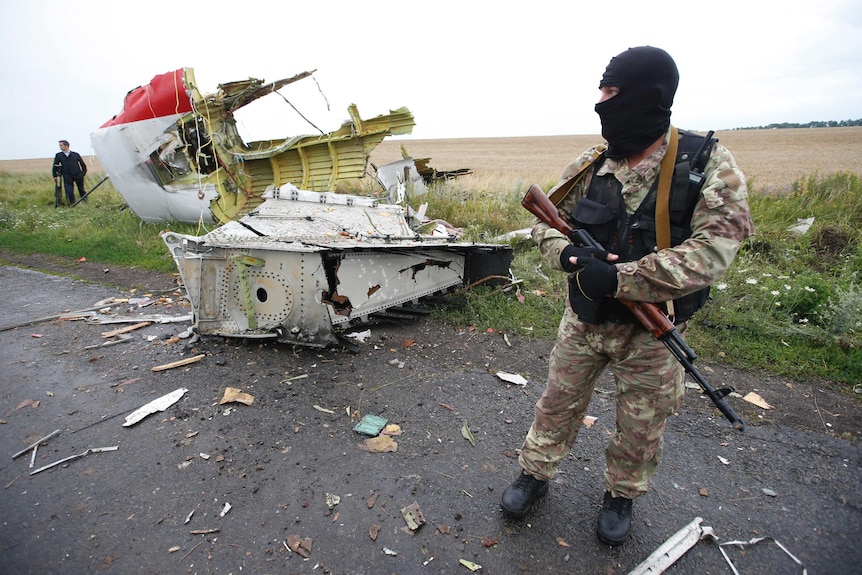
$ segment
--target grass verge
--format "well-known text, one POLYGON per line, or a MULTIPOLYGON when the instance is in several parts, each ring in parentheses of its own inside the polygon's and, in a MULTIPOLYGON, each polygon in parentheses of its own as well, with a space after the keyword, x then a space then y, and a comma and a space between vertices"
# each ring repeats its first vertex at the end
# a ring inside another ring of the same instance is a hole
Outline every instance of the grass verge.
MULTIPOLYGON (((779 194, 750 191, 750 203, 757 234, 745 243, 731 269, 713 287, 710 302, 692 319, 686 338, 701 356, 743 368, 760 369, 797 378, 815 378, 828 381, 850 394, 862 395, 862 291, 860 287, 862 260, 862 183, 856 174, 842 173, 821 177, 815 175, 799 180, 790 192, 779 194)), ((160 237, 169 224, 144 224, 130 211, 108 181, 90 196, 89 201, 74 208, 54 209, 53 180, 47 175, 19 175, 0 171, 0 248, 25 253, 41 253, 170 273, 177 270, 160 237)), ((541 338, 553 338, 566 298, 565 274, 545 269, 531 240, 511 240, 515 255, 511 271, 520 282, 504 291, 480 286, 464 292, 464 306, 437 310, 437 317, 453 324, 541 338)), ((471 189, 469 177, 437 184, 421 201, 429 203, 428 213, 464 230, 466 239, 490 242, 503 233, 531 226, 533 217, 520 206, 524 185, 520 182, 483 183, 482 190, 471 189)), ((170 230, 200 236, 209 231, 198 225, 170 224, 170 230)), ((102 176, 95 173, 88 181, 97 182, 102 176)))

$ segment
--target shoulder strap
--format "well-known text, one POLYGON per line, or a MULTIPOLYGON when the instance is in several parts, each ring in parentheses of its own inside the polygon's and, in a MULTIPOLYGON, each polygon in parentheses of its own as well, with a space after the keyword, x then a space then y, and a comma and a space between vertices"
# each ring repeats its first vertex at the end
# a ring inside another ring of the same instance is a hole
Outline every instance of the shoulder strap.
POLYGON ((562 184, 551 193, 549 197, 554 205, 558 205, 570 192, 573 187, 586 175, 587 171, 607 149, 607 145, 601 144, 596 146, 590 158, 582 165, 577 173, 571 178, 562 184))
MULTIPOLYGON (((671 126, 669 146, 661 162, 660 167, 655 217, 657 246, 659 250, 670 247, 671 243, 670 228, 670 191, 676 160, 679 137, 677 127, 671 126)), ((666 302, 668 314, 671 318, 675 316, 673 301, 666 302)))
POLYGON ((659 250, 671 247, 669 206, 670 192, 676 160, 679 137, 677 127, 671 126, 670 131, 670 140, 668 148, 661 162, 660 167, 655 217, 656 223, 657 246, 659 250))

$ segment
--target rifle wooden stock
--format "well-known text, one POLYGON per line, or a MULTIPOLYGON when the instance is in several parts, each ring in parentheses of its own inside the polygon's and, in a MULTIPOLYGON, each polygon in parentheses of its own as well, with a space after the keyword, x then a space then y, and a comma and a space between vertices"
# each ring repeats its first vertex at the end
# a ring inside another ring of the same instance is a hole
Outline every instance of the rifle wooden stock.
MULTIPOLYGON (((734 391, 733 387, 716 390, 707 382, 693 364, 697 357, 676 330, 674 325, 659 307, 653 303, 618 299, 652 335, 663 343, 683 367, 697 382, 710 399, 733 425, 738 430, 744 430, 744 424, 724 397, 734 391)), ((605 249, 585 230, 572 228, 560 215, 556 207, 538 185, 532 183, 522 201, 522 206, 546 224, 567 236, 573 243, 597 249, 605 249)))

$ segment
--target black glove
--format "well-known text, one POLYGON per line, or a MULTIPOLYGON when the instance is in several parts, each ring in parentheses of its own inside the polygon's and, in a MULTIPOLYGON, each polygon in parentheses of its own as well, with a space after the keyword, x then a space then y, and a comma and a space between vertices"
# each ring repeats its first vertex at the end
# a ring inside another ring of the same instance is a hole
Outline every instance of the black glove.
POLYGON ((596 301, 604 296, 613 294, 616 290, 618 284, 617 275, 617 268, 613 265, 601 260, 593 258, 578 259, 578 265, 582 267, 571 280, 584 297, 591 301, 596 301))
POLYGON ((575 272, 581 269, 585 263, 586 259, 598 258, 600 260, 605 261, 610 252, 586 247, 580 247, 570 244, 564 248, 560 255, 560 262, 562 267, 565 271, 570 273, 575 272), (573 256, 578 258, 578 264, 572 264, 568 259, 573 256))

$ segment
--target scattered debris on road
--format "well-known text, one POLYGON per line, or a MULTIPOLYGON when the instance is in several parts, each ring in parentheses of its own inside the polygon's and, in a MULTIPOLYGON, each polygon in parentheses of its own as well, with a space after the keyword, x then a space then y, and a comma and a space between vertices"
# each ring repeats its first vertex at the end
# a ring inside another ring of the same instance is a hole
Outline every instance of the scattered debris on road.
POLYGON ((166 409, 179 401, 188 390, 187 388, 178 388, 172 392, 150 402, 139 408, 127 416, 123 424, 124 428, 134 425, 149 415, 166 409))
POLYGON ((91 453, 98 453, 98 452, 115 451, 120 447, 116 445, 114 446, 94 448, 90 448, 81 453, 64 458, 29 472, 33 475, 62 464, 85 456, 91 453))

